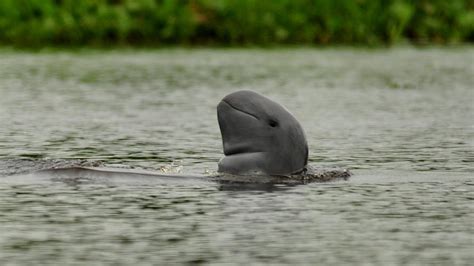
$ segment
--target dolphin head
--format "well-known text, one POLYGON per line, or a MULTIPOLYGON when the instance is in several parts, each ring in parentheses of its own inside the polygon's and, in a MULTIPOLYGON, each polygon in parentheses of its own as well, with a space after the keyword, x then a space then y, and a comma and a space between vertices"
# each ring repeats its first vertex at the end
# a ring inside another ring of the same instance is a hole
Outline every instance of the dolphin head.
POLYGON ((225 157, 220 160, 218 167, 219 172, 225 172, 235 174, 253 174, 258 173, 272 175, 288 175, 302 171, 306 167, 308 156, 308 147, 304 132, 298 121, 281 105, 255 92, 247 90, 241 90, 225 96, 217 106, 218 121, 221 132, 225 157))

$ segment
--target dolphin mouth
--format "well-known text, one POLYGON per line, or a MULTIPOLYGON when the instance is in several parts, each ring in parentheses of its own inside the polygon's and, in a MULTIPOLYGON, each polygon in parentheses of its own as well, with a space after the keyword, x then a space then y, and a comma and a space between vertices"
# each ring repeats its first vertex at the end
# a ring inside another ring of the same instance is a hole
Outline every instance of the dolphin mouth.
POLYGON ((260 150, 256 150, 251 147, 250 147, 247 145, 234 145, 230 147, 225 147, 224 152, 225 155, 228 156, 240 154, 252 153, 256 153, 261 152, 260 150))
POLYGON ((260 120, 257 116, 251 113, 244 110, 238 108, 233 105, 229 102, 224 99, 220 102, 222 102, 226 104, 233 109, 237 111, 245 114, 254 118, 258 120, 260 120))

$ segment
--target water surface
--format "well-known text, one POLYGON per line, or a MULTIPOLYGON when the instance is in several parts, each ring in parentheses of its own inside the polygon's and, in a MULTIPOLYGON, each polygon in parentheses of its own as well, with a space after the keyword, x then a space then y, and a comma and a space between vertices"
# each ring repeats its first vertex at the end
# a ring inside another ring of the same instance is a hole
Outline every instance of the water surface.
POLYGON ((388 50, 330 49, 224 50, 134 50, 31 53, 11 51, 0 51, 0 213, 0 261, 8 263, 39 264, 89 263, 120 264, 202 263, 363 264, 450 264, 467 265, 473 260, 474 232, 474 180, 472 176, 474 168, 474 93, 474 49, 465 47, 452 49, 427 49, 399 48, 388 50), (355 174, 349 181, 288 187, 229 187, 207 182, 184 183, 102 182, 77 182, 45 181, 27 173, 58 161, 86 160, 120 167, 131 166, 190 175, 205 175, 214 173, 222 151, 215 107, 223 96, 238 89, 253 89, 285 105, 300 121, 306 132, 310 148, 310 164, 314 166, 350 167, 355 174))

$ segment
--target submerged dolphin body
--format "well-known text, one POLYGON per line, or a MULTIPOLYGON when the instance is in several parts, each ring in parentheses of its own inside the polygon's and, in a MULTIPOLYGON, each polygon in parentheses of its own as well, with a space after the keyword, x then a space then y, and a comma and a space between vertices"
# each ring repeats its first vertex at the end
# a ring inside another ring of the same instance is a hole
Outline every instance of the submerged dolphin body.
POLYGON ((294 175, 303 172, 307 166, 308 156, 308 147, 304 131, 295 117, 279 104, 255 92, 247 90, 242 90, 230 94, 224 97, 217 107, 217 115, 222 137, 225 157, 221 159, 218 165, 218 172, 237 174, 294 175))

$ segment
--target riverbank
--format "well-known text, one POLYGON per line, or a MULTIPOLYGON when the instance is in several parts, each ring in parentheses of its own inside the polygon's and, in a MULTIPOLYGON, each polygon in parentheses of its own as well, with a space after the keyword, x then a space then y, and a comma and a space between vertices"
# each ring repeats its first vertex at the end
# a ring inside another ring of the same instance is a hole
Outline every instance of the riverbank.
POLYGON ((441 1, 417 1, 412 3, 404 0, 380 1, 332 1, 328 0, 300 1, 285 0, 281 1, 230 0, 214 1, 200 0, 178 1, 58 1, 47 0, 43 1, 0 1, 0 44, 27 47, 60 46, 64 47, 85 46, 103 47, 128 46, 149 46, 158 47, 172 45, 250 46, 254 45, 265 46, 288 44, 309 45, 352 45, 381 46, 406 42, 418 44, 444 44, 468 42, 474 42, 474 8, 469 0, 441 1))

